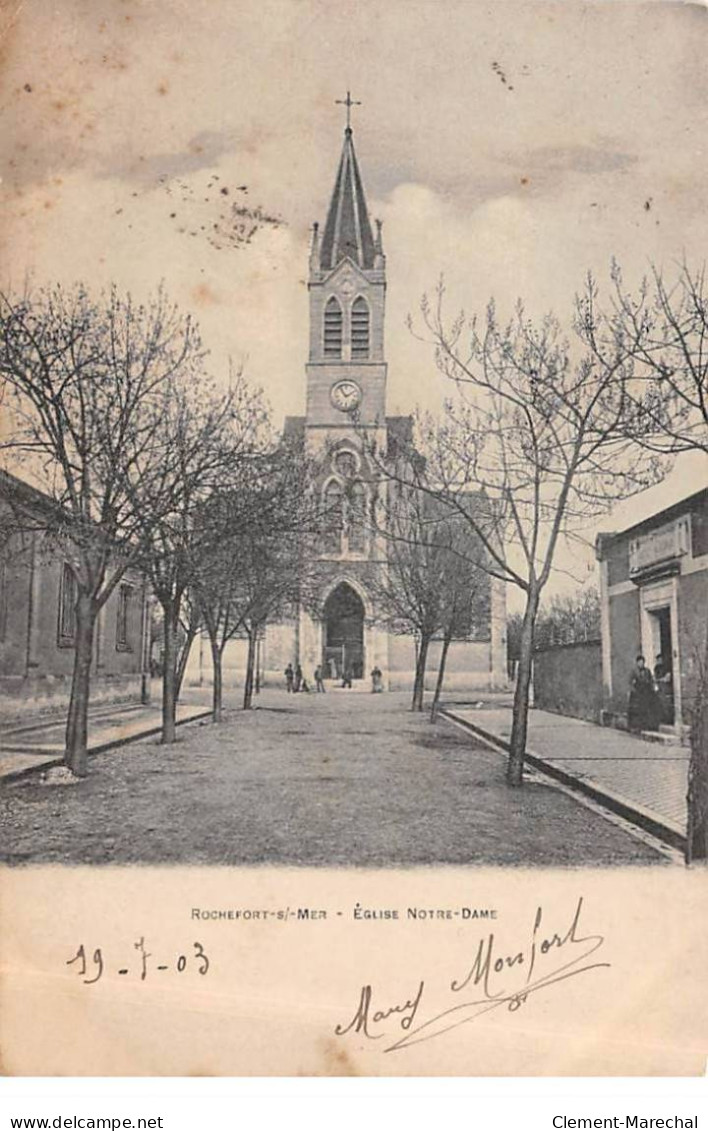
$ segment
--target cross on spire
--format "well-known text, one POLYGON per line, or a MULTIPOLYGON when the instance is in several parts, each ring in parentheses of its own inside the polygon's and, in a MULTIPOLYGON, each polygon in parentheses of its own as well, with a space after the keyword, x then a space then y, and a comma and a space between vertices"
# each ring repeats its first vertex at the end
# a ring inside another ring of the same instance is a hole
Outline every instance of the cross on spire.
POLYGON ((347 131, 351 131, 351 107, 357 105, 362 105, 361 101, 351 99, 351 92, 348 89, 346 100, 335 100, 335 104, 346 106, 346 127, 347 131))

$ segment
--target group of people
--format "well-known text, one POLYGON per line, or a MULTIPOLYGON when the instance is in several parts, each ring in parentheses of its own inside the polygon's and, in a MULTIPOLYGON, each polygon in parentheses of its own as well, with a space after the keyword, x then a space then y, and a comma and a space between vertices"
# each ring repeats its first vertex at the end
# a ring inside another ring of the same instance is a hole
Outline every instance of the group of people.
MULTIPOLYGON (((288 663, 284 672, 287 693, 310 692, 311 689, 299 661, 293 669, 292 663, 288 663)), ((383 673, 377 664, 371 671, 371 692, 376 693, 383 692, 383 673)), ((322 665, 318 665, 315 669, 314 674, 315 691, 323 694, 326 690, 324 683, 324 670, 322 665)), ((353 677, 351 668, 345 667, 342 674, 341 688, 352 688, 352 681, 353 677)))
POLYGON ((628 730, 635 732, 656 730, 663 723, 673 723, 673 694, 671 669, 660 653, 656 658, 654 671, 647 667, 643 654, 638 654, 630 679, 628 710, 628 730))
MULTIPOLYGON (((292 664, 289 662, 284 672, 286 683, 286 688, 288 693, 309 692, 310 688, 299 662, 294 669, 292 664)), ((319 667, 315 673, 315 677, 322 676, 319 667)), ((318 685, 317 689, 319 692, 320 688, 318 685)))

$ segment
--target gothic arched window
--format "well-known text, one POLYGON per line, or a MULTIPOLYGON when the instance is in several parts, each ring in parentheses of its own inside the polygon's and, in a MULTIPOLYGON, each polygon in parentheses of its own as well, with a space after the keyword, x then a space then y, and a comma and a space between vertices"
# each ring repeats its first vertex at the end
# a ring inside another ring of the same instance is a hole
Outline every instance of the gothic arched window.
POLYGON ((342 357, 343 323, 342 309, 337 299, 333 295, 326 304, 324 314, 324 357, 338 358, 342 357))
POLYGON ((366 488, 361 481, 357 481, 352 484, 348 494, 348 547, 351 552, 362 553, 366 550, 366 515, 367 493, 366 488))
POLYGON ((344 498, 341 484, 333 478, 326 486, 324 492, 324 536, 323 541, 326 552, 340 554, 342 547, 342 539, 344 519, 344 498))
POLYGON ((369 357, 370 349, 370 316, 368 304, 364 298, 360 296, 353 302, 351 313, 351 353, 352 359, 365 359, 369 357))
POLYGON ((334 465, 336 472, 345 478, 352 478, 356 472, 358 467, 358 463, 356 457, 352 451, 346 449, 336 453, 334 459, 334 465))

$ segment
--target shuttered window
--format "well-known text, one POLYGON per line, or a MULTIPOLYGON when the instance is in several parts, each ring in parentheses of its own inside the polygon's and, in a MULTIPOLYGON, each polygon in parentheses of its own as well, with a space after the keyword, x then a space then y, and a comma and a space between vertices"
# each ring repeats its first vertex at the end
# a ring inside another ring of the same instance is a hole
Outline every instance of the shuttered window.
POLYGON ((116 648, 119 650, 131 650, 129 634, 131 601, 133 592, 132 587, 127 584, 121 584, 118 590, 116 634, 116 648))
POLYGON ((352 359, 365 359, 369 357, 370 349, 370 318, 368 305, 364 297, 358 297, 353 304, 351 314, 351 353, 352 359))
POLYGON ((69 563, 63 563, 59 597, 59 616, 58 633, 60 642, 66 644, 73 643, 76 632, 76 612, 77 590, 76 579, 73 571, 69 563))
POLYGON ((337 298, 331 297, 326 305, 324 315, 324 356, 332 358, 341 358, 342 354, 343 327, 342 310, 337 298))

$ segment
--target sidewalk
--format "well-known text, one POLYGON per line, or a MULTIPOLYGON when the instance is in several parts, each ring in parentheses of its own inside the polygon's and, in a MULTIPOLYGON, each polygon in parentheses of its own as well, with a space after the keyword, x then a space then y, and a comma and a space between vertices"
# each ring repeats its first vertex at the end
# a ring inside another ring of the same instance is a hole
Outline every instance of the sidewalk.
MULTIPOLYGON (((687 819, 686 805, 688 752, 685 748, 646 741, 620 731, 533 708, 529 714, 527 759, 530 764, 594 799, 633 822, 666 839, 676 847, 683 848, 687 819)), ((510 707, 459 707, 451 705, 445 712, 471 729, 507 747, 511 732, 512 714, 510 707)))
MULTIPOLYGON (((63 762, 65 719, 54 718, 31 726, 25 725, 5 728, 0 735, 0 780, 8 780, 63 762)), ((89 713, 89 753, 94 754, 159 733, 161 729, 161 708, 154 704, 123 704, 110 708, 99 708, 89 713)), ((180 704, 177 708, 177 726, 210 715, 210 711, 203 706, 192 704, 180 704)))

